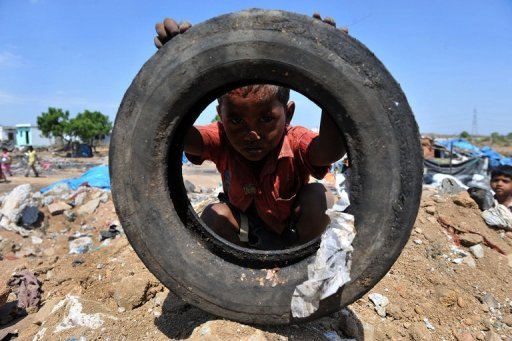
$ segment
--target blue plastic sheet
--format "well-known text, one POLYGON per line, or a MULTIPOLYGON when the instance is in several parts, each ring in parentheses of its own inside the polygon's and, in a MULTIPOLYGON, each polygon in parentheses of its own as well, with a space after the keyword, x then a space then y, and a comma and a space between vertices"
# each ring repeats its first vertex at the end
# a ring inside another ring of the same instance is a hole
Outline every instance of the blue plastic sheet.
POLYGON ((512 166, 512 158, 506 157, 503 156, 488 146, 481 147, 481 151, 485 157, 489 158, 489 164, 491 169, 496 167, 500 165, 508 165, 512 166))
POLYGON ((100 166, 94 167, 89 170, 79 177, 71 179, 67 179, 59 181, 40 190, 43 194, 59 184, 67 184, 71 189, 75 190, 82 185, 91 187, 95 187, 110 190, 110 183, 109 170, 108 166, 104 165, 105 166, 100 166))
POLYGON ((472 156, 482 156, 482 153, 480 149, 476 146, 472 144, 468 141, 464 139, 460 138, 458 139, 440 140, 436 140, 435 143, 443 146, 447 148, 447 149, 451 149, 452 144, 454 148, 454 149, 458 149, 464 151, 468 153, 472 156))

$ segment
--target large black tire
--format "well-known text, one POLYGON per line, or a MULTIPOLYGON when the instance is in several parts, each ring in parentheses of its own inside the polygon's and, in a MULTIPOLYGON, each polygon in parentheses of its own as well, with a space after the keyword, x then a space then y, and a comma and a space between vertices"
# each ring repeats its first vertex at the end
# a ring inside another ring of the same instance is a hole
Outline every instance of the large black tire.
POLYGON ((190 303, 208 312, 245 323, 280 324, 303 322, 335 311, 359 298, 376 284, 392 266, 409 237, 418 209, 421 191, 422 163, 418 129, 407 101, 398 84, 374 55, 354 38, 316 19, 281 11, 249 10, 215 18, 195 26, 166 45, 145 64, 126 93, 117 115, 110 149, 110 171, 114 201, 117 212, 131 244, 145 264, 167 287, 190 303), (295 249, 274 252, 250 250, 223 243, 198 219, 187 198, 181 171, 181 157, 184 135, 202 110, 221 93, 246 83, 273 83, 288 86, 302 93, 329 112, 344 135, 352 164, 352 209, 356 224, 351 281, 335 295, 323 301, 317 313, 307 319, 297 320, 290 315, 290 302, 295 287, 307 279, 306 266, 314 255, 316 242, 295 249), (266 269, 280 265, 277 285, 265 280, 266 269))

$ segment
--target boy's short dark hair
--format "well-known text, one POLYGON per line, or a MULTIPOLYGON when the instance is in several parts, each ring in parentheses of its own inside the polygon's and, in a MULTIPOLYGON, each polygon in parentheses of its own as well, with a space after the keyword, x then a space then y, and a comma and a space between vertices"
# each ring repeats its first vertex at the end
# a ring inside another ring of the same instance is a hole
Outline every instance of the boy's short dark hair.
POLYGON ((218 98, 219 105, 221 105, 223 98, 229 95, 237 95, 241 97, 245 97, 251 94, 256 93, 266 97, 271 97, 276 96, 279 102, 281 102, 285 107, 288 103, 290 95, 290 89, 285 87, 269 84, 255 84, 241 87, 230 91, 218 98))
POLYGON ((508 165, 502 165, 495 167, 491 172, 491 179, 497 176, 504 176, 508 177, 512 179, 512 166, 508 165))
POLYGON ((8 150, 8 149, 4 147, 3 149, 2 147, 2 150, 3 152, 7 152, 8 150))

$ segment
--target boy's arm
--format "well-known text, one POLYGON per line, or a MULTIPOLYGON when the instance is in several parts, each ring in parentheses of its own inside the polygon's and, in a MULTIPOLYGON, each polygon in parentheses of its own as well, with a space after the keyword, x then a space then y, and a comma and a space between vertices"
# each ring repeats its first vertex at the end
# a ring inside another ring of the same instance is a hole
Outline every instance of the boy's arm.
POLYGON ((323 111, 321 116, 320 131, 318 136, 313 139, 308 149, 308 157, 311 164, 317 167, 324 166, 328 166, 340 159, 346 152, 345 143, 343 137, 338 129, 336 124, 329 114, 323 111))
POLYGON ((185 137, 184 147, 184 151, 189 154, 196 156, 200 156, 202 155, 203 147, 203 140, 201 135, 199 131, 196 127, 192 126, 189 130, 189 131, 185 137))

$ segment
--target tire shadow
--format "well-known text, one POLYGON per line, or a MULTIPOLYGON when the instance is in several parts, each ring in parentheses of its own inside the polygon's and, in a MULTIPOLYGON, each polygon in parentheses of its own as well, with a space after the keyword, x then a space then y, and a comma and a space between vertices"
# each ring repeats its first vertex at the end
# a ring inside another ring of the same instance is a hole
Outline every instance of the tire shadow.
MULTIPOLYGON (((335 340, 346 338, 352 338, 358 341, 364 340, 364 330, 361 322, 353 311, 347 308, 345 308, 340 311, 325 317, 320 318, 311 322, 298 325, 278 326, 246 325, 267 333, 271 333, 283 336, 296 341, 335 340)), ((219 317, 203 311, 185 302, 180 298, 171 292, 169 292, 162 305, 162 315, 154 319, 155 326, 168 338, 179 340, 188 339, 192 334, 195 328, 209 321, 223 319, 219 317)))
POLYGON ((193 331, 196 327, 211 320, 218 319, 218 317, 205 312, 185 302, 180 298, 171 292, 170 291, 162 305, 162 315, 156 318, 154 322, 156 327, 169 338, 179 340, 189 338, 193 331))

